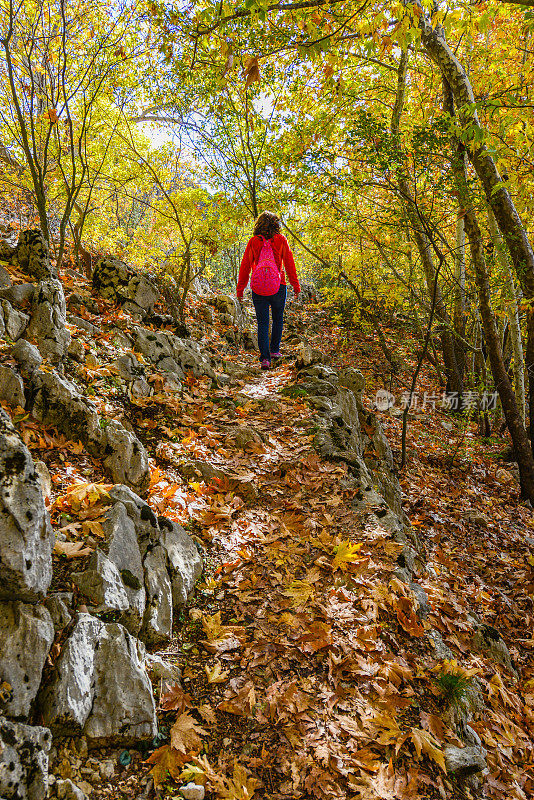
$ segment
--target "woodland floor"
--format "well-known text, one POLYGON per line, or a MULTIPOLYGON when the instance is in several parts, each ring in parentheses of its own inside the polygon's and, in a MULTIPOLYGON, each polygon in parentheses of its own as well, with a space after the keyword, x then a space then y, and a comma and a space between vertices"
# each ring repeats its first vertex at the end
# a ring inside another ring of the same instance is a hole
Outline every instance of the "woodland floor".
MULTIPOLYGON (((131 751, 132 763, 119 768, 113 780, 95 785, 90 798, 148 797, 156 782, 160 796, 178 795, 178 785, 202 779, 223 798, 431 798, 482 797, 481 790, 461 786, 441 768, 440 743, 459 743, 447 722, 447 703, 435 681, 436 657, 424 633, 426 625, 408 611, 403 584, 392 575, 400 547, 350 507, 354 489, 344 489, 345 467, 320 460, 312 447, 315 417, 303 399, 279 393, 296 379, 289 345, 285 362, 268 373, 260 373, 255 354, 237 352, 214 330, 215 345, 228 361, 243 368, 241 385, 212 390, 204 380, 191 380, 181 400, 124 401, 124 409, 155 461, 149 501, 157 511, 182 522, 204 550, 205 572, 190 606, 176 622, 176 638, 161 655, 182 668, 182 688, 158 686, 161 729, 155 752, 131 751), (229 477, 208 487, 200 481, 183 482, 172 461, 183 454, 218 465, 229 477), (236 424, 255 427, 263 440, 238 450, 227 431, 236 424)), ((425 588, 431 605, 430 619, 464 668, 473 668, 489 709, 487 721, 471 723, 488 750, 487 797, 534 797, 533 729, 534 641, 532 634, 533 551, 526 542, 534 527, 531 511, 521 504, 507 467, 496 459, 505 439, 480 440, 474 423, 439 410, 410 416, 408 465, 401 476, 405 509, 417 533, 422 553, 418 582, 425 588), (469 610, 499 629, 508 645, 520 677, 518 682, 502 668, 469 652, 469 610)), ((288 312, 288 322, 330 355, 334 364, 355 366, 367 376, 365 399, 370 408, 377 388, 383 388, 387 365, 372 334, 361 330, 350 336, 350 347, 324 308, 312 307, 288 312)), ((79 523, 68 489, 77 481, 104 482, 98 463, 52 431, 43 433, 21 416, 19 424, 31 449, 49 465, 55 484, 53 520, 66 526, 79 523)), ((386 331, 405 367, 396 380, 407 384, 416 345, 401 328, 386 331)), ((401 420, 388 412, 379 414, 395 453, 399 454, 401 420)), ((421 378, 419 391, 439 391, 430 366, 421 378)), ((85 514, 85 534, 98 532, 90 523, 99 517, 98 503, 85 514)), ((56 582, 68 581, 69 561, 56 571, 56 582)), ((94 362, 95 393, 105 375, 94 362)))

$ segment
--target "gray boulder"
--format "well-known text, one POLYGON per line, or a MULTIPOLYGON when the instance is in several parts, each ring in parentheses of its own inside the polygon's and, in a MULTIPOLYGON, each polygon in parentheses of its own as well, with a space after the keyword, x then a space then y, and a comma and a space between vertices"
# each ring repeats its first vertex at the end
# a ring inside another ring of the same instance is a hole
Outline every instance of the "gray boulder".
POLYGON ((52 576, 52 551, 54 539, 39 480, 30 452, 18 435, 7 414, 0 408, 0 571, 2 578, 0 585, 0 598, 21 600, 34 603, 46 595, 52 576))
POLYGON ((70 574, 71 580, 89 601, 95 612, 125 612, 129 610, 129 604, 128 597, 119 572, 114 563, 100 550, 96 549, 88 562, 87 569, 82 572, 70 574))
POLYGON ((52 743, 51 731, 43 727, 35 727, 10 721, 0 716, 0 794, 7 800, 44 800, 48 792, 48 756, 52 743))
POLYGON ((66 303, 62 285, 60 281, 52 277, 40 283, 32 303, 32 313, 28 331, 30 336, 39 342, 40 353, 46 358, 50 358, 53 362, 60 362, 67 351, 71 337, 66 328, 66 303))
MULTIPOLYGON (((5 288, 9 288, 12 284, 12 280, 9 272, 5 268, 1 262, 0 265, 0 287, 5 288)), ((0 242, 0 259, 3 260, 4 258, 3 248, 4 246, 4 242, 0 242)), ((9 252, 4 255, 9 255, 9 252)))
POLYGON ((107 624, 100 639, 95 677, 94 700, 91 711, 84 728, 84 733, 92 745, 117 744, 129 744, 141 739, 151 739, 155 736, 157 729, 155 706, 152 687, 145 669, 145 648, 121 626, 115 623, 107 624))
POLYGON ((8 366, 0 365, 0 400, 5 401, 12 409, 18 406, 25 408, 25 400, 24 387, 22 379, 18 373, 8 366))
POLYGON ((109 471, 115 483, 125 483, 137 492, 142 492, 146 490, 150 482, 150 472, 147 452, 137 437, 126 429, 116 421, 112 421, 105 427, 105 450, 108 454, 104 461, 105 466, 109 471))
POLYGON ((157 545, 147 552, 144 561, 144 569, 146 593, 146 606, 142 630, 140 636, 148 645, 153 646, 164 643, 170 640, 172 633, 173 614, 172 587, 168 570, 166 550, 161 545, 157 545))
POLYGON ((167 331, 153 331, 137 326, 132 329, 135 337, 134 348, 141 353, 159 369, 168 372, 175 373, 178 379, 182 380, 185 372, 191 371, 195 376, 216 376, 209 359, 202 351, 198 342, 188 339, 182 339, 167 331))
POLYGON ((172 590, 172 600, 175 608, 185 605, 197 581, 202 573, 202 560, 194 542, 180 525, 162 517, 158 519, 161 530, 161 543, 167 554, 172 590))
POLYGON ((466 777, 475 773, 483 771, 487 769, 487 765, 483 748, 476 746, 471 746, 462 748, 450 745, 445 745, 443 749, 446 767, 448 773, 453 773, 460 777, 466 777))
POLYGON ((512 664, 510 653, 506 644, 499 631, 492 626, 484 624, 476 624, 472 644, 475 649, 483 651, 494 661, 503 665, 510 671, 515 674, 516 672, 512 664))
POLYGON ((348 367, 340 371, 339 376, 339 384, 349 389, 353 392, 358 402, 361 404, 361 396, 365 386, 365 379, 362 373, 358 370, 352 367, 348 367))
POLYGON ((31 302, 35 291, 35 286, 31 283, 14 284, 7 288, 0 289, 0 298, 7 300, 15 306, 19 306, 31 302))
POLYGON ((94 404, 83 396, 73 382, 59 376, 55 371, 49 372, 38 370, 32 374, 31 384, 32 406, 30 410, 37 419, 45 425, 56 427, 70 439, 74 441, 81 441, 92 455, 98 456, 104 450, 104 436, 100 426, 100 421, 94 404))
POLYGON ((3 704, 3 711, 11 717, 20 718, 29 716, 31 704, 37 694, 45 661, 54 640, 54 626, 49 611, 42 606, 28 604, 17 601, 0 602, 0 677, 10 684, 12 699, 3 704))
POLYGON ((27 273, 40 280, 50 277, 52 273, 49 256, 49 249, 48 244, 43 234, 40 229, 31 229, 20 232, 18 243, 15 250, 14 257, 16 261, 27 273))
POLYGON ((20 339, 12 346, 11 354, 22 372, 29 374, 39 367, 43 360, 37 347, 24 339, 20 339))
POLYGON ((72 622, 72 616, 69 609, 72 607, 73 594, 70 592, 59 592, 48 595, 45 601, 45 605, 49 612, 52 619, 55 631, 57 632, 62 630, 72 622))
POLYGON ((128 514, 128 510, 123 503, 118 502, 106 512, 103 527, 108 545, 108 558, 115 566, 119 574, 128 599, 128 610, 121 620, 127 629, 133 634, 137 634, 142 624, 146 601, 143 566, 135 525, 128 514))
POLYGON ((144 647, 118 623, 104 623, 88 614, 79 614, 77 621, 56 663, 54 676, 42 694, 41 705, 44 720, 55 732, 72 735, 76 731, 83 732, 91 745, 129 745, 140 739, 152 738, 157 731, 154 699, 151 685, 144 666, 144 647))
POLYGON ((158 542, 160 534, 157 516, 146 502, 126 486, 118 484, 112 487, 109 493, 110 498, 115 502, 123 505, 134 525, 141 554, 143 558, 148 547, 158 542))
POLYGON ((127 311, 143 315, 153 313, 155 305, 160 297, 160 293, 146 276, 137 272, 126 264, 115 257, 107 256, 98 260, 93 272, 93 288, 100 293, 102 297, 116 303, 122 304, 127 311))
POLYGON ((0 335, 6 335, 13 341, 18 340, 24 333, 29 323, 30 317, 26 314, 13 308, 8 300, 0 300, 1 313, 0 316, 0 335))

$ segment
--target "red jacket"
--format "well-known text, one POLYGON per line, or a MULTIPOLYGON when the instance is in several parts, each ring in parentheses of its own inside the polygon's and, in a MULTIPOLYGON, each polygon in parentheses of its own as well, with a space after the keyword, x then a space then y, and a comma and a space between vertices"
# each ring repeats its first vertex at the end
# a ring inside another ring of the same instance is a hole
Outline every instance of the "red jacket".
MULTIPOLYGON (((276 264, 281 272, 281 285, 286 285, 284 269, 296 295, 300 292, 300 285, 297 276, 293 255, 286 238, 281 234, 275 234, 270 240, 276 264)), ((257 263, 263 242, 261 236, 253 236, 248 243, 243 256, 240 268, 237 286, 237 294, 238 298, 242 298, 245 289, 247 285, 252 267, 257 263)))

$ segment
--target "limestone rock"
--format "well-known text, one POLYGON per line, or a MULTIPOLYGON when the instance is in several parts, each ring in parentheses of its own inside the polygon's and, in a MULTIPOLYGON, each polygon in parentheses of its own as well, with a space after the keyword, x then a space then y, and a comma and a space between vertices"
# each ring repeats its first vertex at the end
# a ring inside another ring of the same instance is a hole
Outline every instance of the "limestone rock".
POLYGON ((122 483, 126 484, 136 491, 141 492, 147 489, 150 482, 150 472, 147 452, 137 437, 128 431, 116 421, 112 421, 106 426, 105 433, 106 450, 108 454, 104 461, 105 466, 110 472, 113 479, 116 483, 122 483))
POLYGON ((0 794, 7 800, 44 800, 48 791, 48 755, 52 742, 51 732, 47 728, 30 726, 10 721, 0 716, 0 794))
POLYGON ((240 449, 245 449, 250 444, 261 444, 265 441, 265 437, 261 433, 250 426, 233 426, 227 430, 227 439, 234 446, 240 449))
POLYGON ((93 274, 93 288, 100 293, 102 297, 125 306, 125 309, 134 313, 149 314, 153 313, 155 304, 159 301, 160 294, 147 277, 139 273, 117 258, 109 256, 100 259, 95 266, 93 274))
POLYGON ((48 513, 45 507, 40 483, 30 452, 19 437, 7 414, 0 408, 0 571, 2 578, 0 585, 0 598, 13 599, 35 602, 45 595, 52 577, 52 551, 54 540, 48 513))
POLYGON ((306 341, 301 341, 297 347, 296 366, 298 370, 303 369, 312 365, 323 363, 325 359, 324 355, 318 350, 314 348, 306 341))
POLYGON ((145 661, 146 667, 149 673, 155 677, 168 683, 169 684, 178 683, 181 679, 181 671, 179 666, 172 664, 168 661, 164 660, 160 656, 147 653, 145 661))
POLYGON ((37 694, 45 661, 54 640, 54 626, 49 611, 42 606, 28 604, 17 601, 0 602, 0 677, 12 686, 12 699, 3 704, 3 711, 11 717, 28 717, 31 704, 37 694))
POLYGON ((443 749, 446 767, 448 773, 454 773, 459 776, 464 777, 475 773, 484 771, 487 767, 483 749, 476 746, 472 746, 461 748, 450 745, 445 745, 443 749))
POLYGON ((83 731, 91 745, 117 744, 127 745, 140 739, 153 737, 157 729, 153 693, 144 665, 144 648, 118 623, 104 623, 88 614, 79 614, 75 625, 56 663, 54 676, 42 695, 41 706, 44 719, 54 731, 72 735, 76 730, 83 731))
POLYGON ((144 569, 146 593, 146 606, 141 637, 150 646, 164 643, 170 640, 172 633, 173 613, 172 588, 167 565, 167 558, 165 549, 161 545, 157 545, 147 552, 144 561, 144 569))
POLYGON ((69 610, 72 604, 73 596, 72 592, 59 592, 48 595, 45 601, 45 605, 51 616, 56 633, 62 630, 72 622, 72 616, 69 610))
POLYGON ((24 333, 28 325, 30 319, 28 315, 13 308, 9 302, 5 299, 0 301, 0 306, 2 310, 1 317, 0 334, 6 333, 9 338, 13 341, 17 341, 24 333))
POLYGON ((361 401, 361 396, 365 386, 365 379, 362 373, 358 370, 352 367, 348 367, 340 371, 339 376, 339 383, 352 391, 360 403, 361 401))
MULTIPOLYGON (((9 272, 5 268, 1 263, 0 266, 0 287, 5 288, 9 288, 12 284, 12 280, 9 272)), ((0 259, 4 260, 5 257, 9 258, 13 250, 7 246, 9 249, 7 253, 4 253, 4 242, 0 242, 0 259)))
POLYGON ((157 517, 148 504, 126 486, 118 484, 113 487, 109 492, 110 498, 115 502, 121 503, 125 508, 129 517, 134 523, 141 556, 144 557, 148 547, 152 544, 156 544, 159 540, 160 535, 157 517))
POLYGON ((28 330, 30 336, 39 342, 39 347, 41 354, 55 362, 61 361, 67 351, 71 337, 66 328, 66 303, 62 285, 60 281, 52 277, 40 283, 32 303, 32 314, 28 330))
POLYGON ((59 733, 70 734, 79 733, 88 717, 91 710, 94 695, 93 678, 97 653, 95 647, 104 626, 98 619, 88 614, 79 614, 76 623, 57 660, 53 679, 40 696, 44 722, 59 733))
POLYGON ((135 524, 129 516, 127 509, 122 503, 118 502, 105 513, 105 520, 102 524, 108 543, 108 558, 115 566, 119 574, 128 599, 128 609, 121 619, 126 628, 133 634, 137 634, 140 630, 144 615, 146 598, 144 584, 144 572, 135 524))
POLYGON ((94 404, 80 393, 75 384, 59 376, 55 371, 49 372, 39 370, 33 373, 31 384, 32 403, 31 408, 33 415, 43 424, 56 427, 70 439, 74 441, 82 441, 90 453, 96 456, 102 452, 104 447, 104 436, 100 426, 99 418, 94 404))
POLYGON ((474 648, 481 650, 496 662, 501 664, 514 673, 515 673, 512 663, 510 653, 506 644, 499 631, 495 628, 485 624, 481 624, 476 628, 472 643, 474 648))
POLYGON ((202 353, 199 343, 189 339, 182 339, 167 331, 153 331, 137 326, 133 330, 135 338, 134 348, 141 353, 160 370, 175 373, 179 380, 183 379, 184 373, 190 371, 196 376, 208 375, 210 378, 215 376, 211 363, 208 357, 202 353))
POLYGON ((101 328, 85 319, 82 317, 67 313, 66 317, 68 324, 78 328, 93 336, 101 333, 102 332, 101 328))
POLYGON ((67 351, 70 358, 80 363, 84 361, 85 353, 85 349, 80 339, 75 338, 71 338, 67 351))
POLYGON ((179 788, 180 793, 185 800, 204 800, 205 796, 205 790, 204 786, 200 784, 196 784, 193 782, 189 782, 189 783, 179 788))
POLYGON ((175 608, 186 604, 187 600, 202 572, 202 560, 194 542, 187 534, 183 528, 176 523, 162 517, 158 519, 161 530, 161 543, 167 554, 172 588, 172 600, 175 608))
POLYGON ((20 375, 12 368, 0 364, 0 400, 6 402, 10 407, 14 408, 18 407, 25 408, 25 401, 24 386, 20 375))
POLYGON ((16 284, 0 290, 0 298, 7 300, 12 304, 16 306, 20 306, 31 302, 35 291, 35 286, 31 283, 24 283, 20 284, 16 284))
POLYGON ((40 229, 23 230, 20 234, 14 256, 17 263, 28 273, 39 280, 51 277, 52 273, 49 256, 49 249, 48 244, 40 229))
POLYGON ((12 356, 23 373, 31 373, 40 366, 43 360, 37 347, 24 339, 19 339, 13 346, 11 352, 12 356))
POLYGON ((90 602, 96 612, 108 612, 112 611, 125 612, 129 610, 129 601, 119 571, 113 562, 100 550, 96 549, 88 562, 87 569, 82 572, 70 574, 71 579, 81 592, 90 602))
POLYGON ((45 500, 50 498, 52 493, 52 479, 50 473, 46 464, 42 461, 35 461, 35 469, 39 477, 40 482, 43 495, 45 500))
POLYGON ((148 678, 144 665, 145 652, 143 647, 118 623, 110 623, 105 626, 99 641, 99 645, 95 676, 94 700, 91 711, 84 728, 84 732, 90 742, 95 745, 132 743, 140 739, 153 739, 157 730, 155 706, 151 683, 148 678))
POLYGON ((117 374, 124 380, 129 381, 133 381, 140 377, 144 377, 144 370, 137 360, 135 356, 131 351, 122 355, 115 360, 112 365, 117 374))

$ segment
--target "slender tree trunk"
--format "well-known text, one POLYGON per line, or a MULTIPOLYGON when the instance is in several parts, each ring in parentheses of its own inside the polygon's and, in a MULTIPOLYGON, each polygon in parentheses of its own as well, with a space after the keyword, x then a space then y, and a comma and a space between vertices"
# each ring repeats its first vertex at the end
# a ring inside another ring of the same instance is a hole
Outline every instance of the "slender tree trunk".
MULTIPOLYGON (((456 56, 449 47, 441 29, 433 26, 426 15, 420 0, 415 0, 419 10, 418 24, 421 34, 421 42, 427 53, 437 66, 450 87, 457 108, 460 124, 469 126, 473 133, 473 146, 467 147, 467 154, 483 187, 487 199, 509 251, 516 274, 526 300, 534 300, 534 253, 524 225, 494 160, 485 145, 486 131, 480 123, 476 111, 474 94, 467 74, 456 56)), ((530 303, 527 312, 527 344, 525 358, 529 381, 529 405, 530 437, 534 443, 534 312, 530 303)), ((405 0, 406 5, 412 5, 411 0, 405 0)))
MULTIPOLYGON (((516 454, 520 476, 521 495, 534 505, 534 457, 510 380, 506 370, 502 353, 498 329, 491 305, 490 285, 485 258, 482 235, 468 189, 465 154, 456 150, 451 164, 460 200, 465 209, 465 225, 478 293, 481 319, 493 377, 516 454)), ((444 107, 450 114, 454 113, 453 98, 449 87, 444 80, 444 107)))
POLYGON ((494 246, 495 257, 505 278, 507 299, 509 304, 508 313, 510 335, 513 358, 514 387, 518 404, 523 421, 525 421, 526 415, 524 368, 524 357, 518 299, 512 273, 507 259, 503 241, 497 226, 491 207, 488 212, 489 227, 494 246))
MULTIPOLYGON (((457 365, 454 337, 450 318, 438 282, 432 251, 432 246, 425 229, 415 200, 410 189, 408 180, 402 169, 398 168, 396 172, 397 183, 413 239, 417 246, 424 271, 430 300, 435 311, 435 315, 442 324, 441 341, 445 371, 447 378, 447 390, 458 394, 459 399, 463 392, 462 377, 457 365)), ((399 137, 400 131, 400 121, 404 104, 408 55, 407 51, 402 53, 399 61, 396 98, 391 119, 391 132, 393 137, 399 137)))
POLYGON ((465 224, 462 212, 458 214, 456 225, 455 270, 454 275, 455 284, 454 301, 454 313, 453 317, 455 334, 457 334, 455 341, 455 348, 456 358, 460 374, 464 379, 466 357, 465 348, 461 340, 465 339, 466 323, 466 269, 465 246, 465 224))

